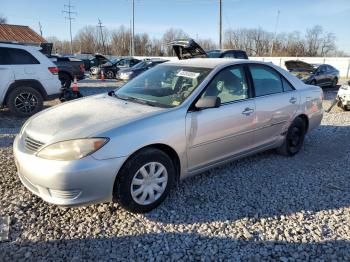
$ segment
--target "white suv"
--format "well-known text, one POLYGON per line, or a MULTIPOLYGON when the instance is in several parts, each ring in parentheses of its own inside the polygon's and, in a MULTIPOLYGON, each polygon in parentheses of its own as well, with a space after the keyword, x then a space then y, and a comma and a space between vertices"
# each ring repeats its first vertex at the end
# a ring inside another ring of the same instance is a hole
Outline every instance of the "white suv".
POLYGON ((43 101, 59 97, 61 85, 58 76, 58 69, 45 55, 40 52, 40 47, 15 44, 0 43, 0 107, 7 106, 13 114, 19 116, 29 116, 41 110, 43 106, 43 101))

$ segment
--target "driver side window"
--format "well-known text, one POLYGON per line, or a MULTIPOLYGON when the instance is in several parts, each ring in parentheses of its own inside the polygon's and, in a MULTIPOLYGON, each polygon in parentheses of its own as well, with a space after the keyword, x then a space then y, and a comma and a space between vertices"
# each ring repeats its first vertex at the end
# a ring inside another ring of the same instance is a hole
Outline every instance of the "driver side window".
POLYGON ((231 67, 223 70, 217 74, 207 87, 206 91, 203 93, 203 97, 210 96, 216 96, 220 98, 222 104, 244 99, 248 98, 248 87, 245 75, 244 69, 241 67, 231 67))

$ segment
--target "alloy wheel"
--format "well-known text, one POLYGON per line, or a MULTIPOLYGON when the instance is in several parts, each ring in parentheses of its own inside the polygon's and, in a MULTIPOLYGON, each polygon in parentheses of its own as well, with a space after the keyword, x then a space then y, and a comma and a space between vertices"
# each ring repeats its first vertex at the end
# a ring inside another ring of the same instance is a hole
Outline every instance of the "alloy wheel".
POLYGON ((15 102, 14 104, 17 110, 24 113, 30 113, 34 111, 38 104, 38 98, 32 94, 28 92, 24 92, 15 97, 15 102))

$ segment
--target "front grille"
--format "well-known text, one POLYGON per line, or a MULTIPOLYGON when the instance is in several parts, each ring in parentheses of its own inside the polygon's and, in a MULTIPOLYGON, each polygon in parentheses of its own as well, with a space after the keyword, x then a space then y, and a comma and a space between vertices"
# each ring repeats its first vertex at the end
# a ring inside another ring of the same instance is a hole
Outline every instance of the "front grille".
POLYGON ((32 138, 28 136, 26 136, 25 139, 25 148, 30 152, 36 152, 45 144, 32 138))

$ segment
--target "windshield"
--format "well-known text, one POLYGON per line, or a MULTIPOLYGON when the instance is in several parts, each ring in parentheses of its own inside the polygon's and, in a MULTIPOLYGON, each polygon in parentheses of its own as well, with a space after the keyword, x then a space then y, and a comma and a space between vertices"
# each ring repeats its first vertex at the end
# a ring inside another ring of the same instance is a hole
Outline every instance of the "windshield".
POLYGON ((115 58, 110 61, 112 64, 115 64, 121 60, 120 58, 115 58))
POLYGON ((153 106, 166 107, 175 107, 181 104, 193 92, 209 73, 212 69, 204 68, 190 67, 166 65, 161 65, 149 70, 127 83, 118 90, 115 91, 116 96, 120 98, 120 99, 131 100, 142 103, 143 102, 153 106))
POLYGON ((207 53, 208 57, 211 58, 220 58, 221 52, 219 51, 210 51, 208 52, 207 53))
POLYGON ((145 61, 141 62, 140 62, 135 65, 131 68, 136 69, 144 68, 145 67, 147 62, 145 61))

